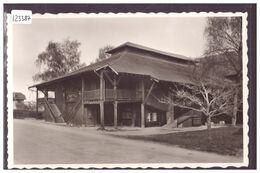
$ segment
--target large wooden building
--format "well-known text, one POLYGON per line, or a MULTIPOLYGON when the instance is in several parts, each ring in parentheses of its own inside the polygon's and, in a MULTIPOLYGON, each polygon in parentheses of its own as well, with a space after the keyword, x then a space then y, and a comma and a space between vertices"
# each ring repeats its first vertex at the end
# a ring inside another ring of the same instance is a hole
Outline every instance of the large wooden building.
MULTIPOLYGON (((189 118, 183 118, 178 123, 183 125, 187 124, 192 125, 200 124, 200 120, 196 120, 193 116, 187 117, 188 110, 182 110, 179 108, 175 108, 170 104, 159 101, 169 94, 169 87, 175 83, 191 83, 190 78, 192 71, 191 65, 194 64, 192 60, 184 56, 164 52, 128 42, 111 50, 107 53, 111 54, 111 57, 102 61, 89 65, 78 70, 52 80, 31 86, 30 88, 35 87, 37 91, 37 106, 39 99, 45 106, 45 111, 44 116, 47 121, 60 122, 64 122, 75 125, 96 126, 101 126, 102 129, 105 126, 135 126, 139 127, 162 126, 173 121, 180 116, 189 118), (44 92, 44 98, 38 99, 38 91, 44 92), (54 99, 49 99, 49 92, 54 92, 54 99)), ((193 112, 189 110, 189 115, 193 112)))

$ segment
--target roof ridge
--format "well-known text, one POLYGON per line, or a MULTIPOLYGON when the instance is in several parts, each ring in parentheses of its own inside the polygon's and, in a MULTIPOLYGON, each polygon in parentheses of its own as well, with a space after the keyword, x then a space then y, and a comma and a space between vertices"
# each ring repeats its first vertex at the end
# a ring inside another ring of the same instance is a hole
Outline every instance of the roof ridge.
POLYGON ((132 47, 134 48, 143 50, 148 51, 170 57, 179 59, 188 61, 192 61, 194 59, 187 57, 189 56, 182 55, 160 50, 153 48, 141 45, 142 44, 139 44, 131 42, 127 41, 129 42, 125 42, 125 43, 118 46, 113 49, 112 49, 106 52, 111 54, 113 53, 119 49, 123 48, 124 47, 128 47, 126 46, 132 47))

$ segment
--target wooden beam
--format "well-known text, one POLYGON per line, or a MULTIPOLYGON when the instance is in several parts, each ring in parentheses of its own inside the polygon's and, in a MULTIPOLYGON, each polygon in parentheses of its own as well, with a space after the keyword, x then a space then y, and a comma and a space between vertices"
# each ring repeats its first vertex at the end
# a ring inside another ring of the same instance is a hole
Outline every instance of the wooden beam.
POLYGON ((144 100, 144 105, 146 103, 149 97, 149 96, 153 89, 155 84, 155 81, 153 81, 152 85, 151 85, 147 94, 144 100))
POLYGON ((141 82, 141 86, 142 96, 141 111, 141 127, 144 128, 145 126, 145 105, 144 101, 145 97, 145 89, 144 84, 144 80, 142 77, 141 82))
POLYGON ((141 127, 144 128, 145 126, 145 108, 144 103, 141 103, 141 127))
POLYGON ((94 73, 100 78, 100 74, 95 70, 94 69, 94 73))
POLYGON ((118 86, 116 75, 114 75, 114 79, 112 85, 113 85, 114 93, 114 99, 117 99, 117 94, 116 89, 117 91, 117 84, 118 86))
POLYGON ((105 129, 104 122, 104 101, 100 101, 100 129, 103 130, 105 129))
POLYGON ((107 78, 112 85, 114 85, 114 82, 107 73, 105 70, 104 73, 107 78))
POLYGON ((48 91, 44 90, 45 91, 41 91, 44 93, 44 97, 48 100, 48 91))
POLYGON ((113 103, 114 107, 114 128, 117 129, 118 123, 118 101, 114 101, 114 105, 113 103))
POLYGON ((119 77, 116 83, 116 85, 118 85, 122 78, 122 75, 119 75, 119 77))
POLYGON ((136 111, 135 113, 135 104, 132 104, 132 127, 135 127, 136 111))
POLYGON ((142 101, 144 101, 145 97, 145 92, 144 79, 142 77, 141 82, 141 87, 142 97, 142 101))
POLYGON ((117 123, 118 119, 118 108, 117 93, 117 85, 116 76, 114 75, 113 85, 114 99, 114 128, 117 129, 117 127, 118 121, 117 123))
POLYGON ((100 76, 100 120, 101 130, 104 130, 104 102, 105 96, 104 97, 105 92, 104 94, 105 88, 104 73, 105 72, 101 71, 100 76))
POLYGON ((108 75, 106 71, 104 73, 107 78, 112 85, 115 86, 113 85, 118 85, 122 78, 121 74, 118 78, 117 80, 116 76, 118 75, 114 75, 114 79, 112 80, 110 76, 108 75))

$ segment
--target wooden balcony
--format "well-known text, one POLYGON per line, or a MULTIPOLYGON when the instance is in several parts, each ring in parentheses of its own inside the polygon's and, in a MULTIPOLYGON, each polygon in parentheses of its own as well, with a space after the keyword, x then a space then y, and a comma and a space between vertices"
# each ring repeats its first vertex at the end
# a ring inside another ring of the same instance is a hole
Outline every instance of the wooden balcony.
MULTIPOLYGON (((130 90, 118 89, 116 90, 117 94, 117 100, 120 101, 141 101, 142 97, 141 91, 130 90)), ((100 90, 98 89, 96 90, 84 91, 83 94, 83 100, 84 102, 93 101, 99 101, 100 99, 100 90)), ((114 99, 114 90, 112 89, 105 89, 105 101, 113 101, 114 99)))

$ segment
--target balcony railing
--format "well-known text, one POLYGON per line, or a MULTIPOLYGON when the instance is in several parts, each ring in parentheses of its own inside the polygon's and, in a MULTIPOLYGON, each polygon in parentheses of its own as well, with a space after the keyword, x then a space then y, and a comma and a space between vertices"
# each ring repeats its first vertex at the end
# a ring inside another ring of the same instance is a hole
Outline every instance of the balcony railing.
MULTIPOLYGON (((130 90, 118 89, 116 91, 117 96, 117 100, 120 101, 138 101, 142 99, 141 91, 130 90)), ((99 89, 97 90, 84 91, 83 96, 83 100, 86 101, 96 101, 100 100, 100 91, 99 89)), ((113 101, 114 99, 114 90, 112 89, 105 89, 105 101, 113 101)))
POLYGON ((88 91, 84 91, 83 94, 83 101, 90 101, 99 100, 100 98, 100 90, 92 90, 88 91))

